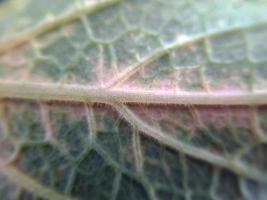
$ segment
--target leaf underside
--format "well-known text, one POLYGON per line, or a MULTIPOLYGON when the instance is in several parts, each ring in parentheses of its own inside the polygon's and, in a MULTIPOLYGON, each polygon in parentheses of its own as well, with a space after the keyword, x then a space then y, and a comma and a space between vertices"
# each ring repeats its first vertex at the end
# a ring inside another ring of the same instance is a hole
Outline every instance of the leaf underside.
POLYGON ((0 199, 54 199, 126 199, 229 200, 267 200, 267 87, 267 2, 263 0, 252 1, 232 0, 167 0, 68 0, 10 0, 0 2, 0 181, 0 199), (129 101, 129 91, 134 93, 134 101, 129 101), (222 96, 220 102, 210 96, 222 96), (234 96, 232 103, 228 98, 234 96))

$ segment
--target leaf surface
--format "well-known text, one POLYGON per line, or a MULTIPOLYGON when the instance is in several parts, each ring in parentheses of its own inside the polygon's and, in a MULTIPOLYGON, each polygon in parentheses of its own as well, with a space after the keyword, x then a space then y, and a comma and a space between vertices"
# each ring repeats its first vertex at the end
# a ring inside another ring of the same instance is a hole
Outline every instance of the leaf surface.
POLYGON ((216 200, 251 199, 262 200, 266 199, 267 181, 267 89, 267 26, 266 1, 246 1, 230 0, 224 1, 168 0, 78 0, 74 1, 10 0, 0 4, 0 123, 0 195, 7 199, 156 199, 216 200))

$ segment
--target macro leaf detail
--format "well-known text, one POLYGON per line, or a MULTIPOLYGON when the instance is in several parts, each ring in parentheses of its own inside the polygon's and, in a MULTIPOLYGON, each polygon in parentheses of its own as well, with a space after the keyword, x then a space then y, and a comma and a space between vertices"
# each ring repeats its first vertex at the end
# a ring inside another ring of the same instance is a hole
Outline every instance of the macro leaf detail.
POLYGON ((225 200, 267 200, 267 162, 266 158, 267 146, 267 34, 267 5, 265 0, 250 1, 246 0, 204 1, 190 0, 56 0, 11 0, 0 3, 0 188, 0 199, 124 199, 132 199, 225 200))

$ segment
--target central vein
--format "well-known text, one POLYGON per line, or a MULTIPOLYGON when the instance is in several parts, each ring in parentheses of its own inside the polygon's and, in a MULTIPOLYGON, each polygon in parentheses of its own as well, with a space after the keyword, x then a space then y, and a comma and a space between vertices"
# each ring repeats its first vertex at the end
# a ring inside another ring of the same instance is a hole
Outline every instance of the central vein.
POLYGON ((85 86, 68 84, 69 85, 31 83, 23 83, 4 81, 0 81, 0 98, 14 98, 35 100, 44 101, 58 101, 81 102, 113 103, 130 103, 153 104, 164 104, 199 105, 262 105, 267 104, 267 91, 249 92, 216 92, 211 93, 201 92, 168 92, 160 90, 139 90, 117 89, 91 88, 85 86))

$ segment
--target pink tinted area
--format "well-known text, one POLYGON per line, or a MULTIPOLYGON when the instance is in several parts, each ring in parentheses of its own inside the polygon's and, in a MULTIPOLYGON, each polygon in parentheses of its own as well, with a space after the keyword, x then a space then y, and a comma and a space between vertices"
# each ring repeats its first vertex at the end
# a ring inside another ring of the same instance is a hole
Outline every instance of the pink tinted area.
POLYGON ((146 105, 148 106, 140 105, 131 105, 130 107, 133 112, 145 122, 150 125, 157 127, 164 126, 168 124, 169 129, 171 125, 174 132, 176 127, 185 127, 191 130, 204 126, 205 127, 212 126, 219 129, 224 128, 229 128, 230 125, 236 128, 240 127, 245 128, 251 128, 254 119, 253 116, 253 111, 250 107, 246 106, 182 106, 170 105, 166 106, 156 105, 146 105))

